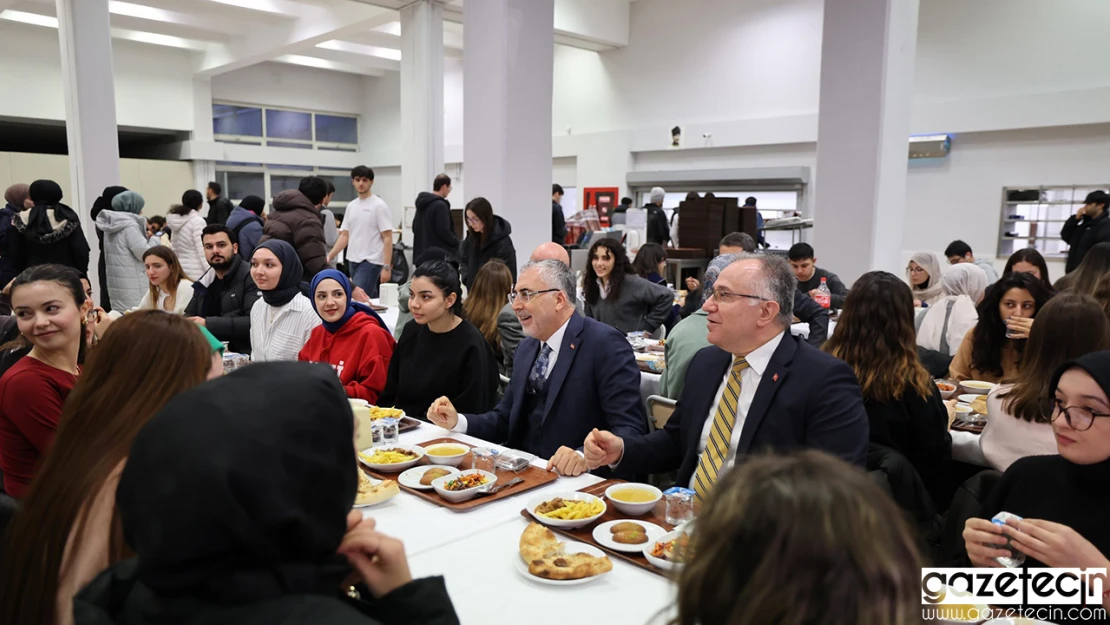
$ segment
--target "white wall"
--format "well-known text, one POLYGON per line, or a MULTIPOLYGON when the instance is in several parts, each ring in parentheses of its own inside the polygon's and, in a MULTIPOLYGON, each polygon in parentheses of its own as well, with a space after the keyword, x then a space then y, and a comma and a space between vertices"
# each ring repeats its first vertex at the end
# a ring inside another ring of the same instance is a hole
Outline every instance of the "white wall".
MULTIPOLYGON (((119 125, 172 130, 191 130, 193 126, 192 103, 192 54, 184 50, 113 39, 113 62, 116 80, 117 121, 119 125)), ((5 97, 0 98, 0 116, 52 120, 65 120, 65 111, 58 31, 54 29, 0 21, 0 78, 7 87, 5 97)))
POLYGON ((363 114, 368 78, 353 74, 280 63, 263 63, 212 77, 212 100, 240 102, 261 105, 357 115, 363 114))

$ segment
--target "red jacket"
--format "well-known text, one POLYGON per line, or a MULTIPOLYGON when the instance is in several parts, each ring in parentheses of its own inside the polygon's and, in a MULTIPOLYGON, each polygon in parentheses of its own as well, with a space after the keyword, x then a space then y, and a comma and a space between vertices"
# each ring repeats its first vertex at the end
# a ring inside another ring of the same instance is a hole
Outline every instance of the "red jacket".
POLYGON ((328 332, 322 325, 314 328, 307 342, 299 353, 298 360, 330 364, 336 371, 348 397, 362 399, 375 403, 385 386, 389 364, 395 345, 392 335, 367 314, 357 313, 335 334, 328 332))

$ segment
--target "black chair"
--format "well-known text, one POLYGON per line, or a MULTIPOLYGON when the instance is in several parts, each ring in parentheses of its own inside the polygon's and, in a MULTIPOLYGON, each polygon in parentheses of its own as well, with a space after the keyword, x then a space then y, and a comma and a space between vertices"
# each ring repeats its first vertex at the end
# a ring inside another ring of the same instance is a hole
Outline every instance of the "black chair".
POLYGON ((967 520, 978 516, 983 503, 1001 478, 1002 473, 991 468, 980 472, 963 483, 955 493, 945 519, 941 543, 940 565, 953 567, 969 565, 962 533, 967 520))
POLYGON ((938 555, 943 521, 928 491, 912 463, 900 452, 892 448, 872 443, 868 445, 867 470, 885 475, 891 495, 896 504, 906 513, 907 519, 918 532, 927 562, 931 562, 938 555))

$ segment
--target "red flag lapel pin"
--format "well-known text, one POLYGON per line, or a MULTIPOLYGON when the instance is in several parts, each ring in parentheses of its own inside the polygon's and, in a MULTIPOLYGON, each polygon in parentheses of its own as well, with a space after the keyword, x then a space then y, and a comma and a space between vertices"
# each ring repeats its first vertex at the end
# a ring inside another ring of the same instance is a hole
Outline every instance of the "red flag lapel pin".
POLYGON ((777 382, 777 381, 779 377, 778 373, 775 373, 772 378, 773 382, 777 382))
POLYGON ((575 343, 571 343, 570 346, 570 347, 573 351, 576 347, 576 345, 575 343))

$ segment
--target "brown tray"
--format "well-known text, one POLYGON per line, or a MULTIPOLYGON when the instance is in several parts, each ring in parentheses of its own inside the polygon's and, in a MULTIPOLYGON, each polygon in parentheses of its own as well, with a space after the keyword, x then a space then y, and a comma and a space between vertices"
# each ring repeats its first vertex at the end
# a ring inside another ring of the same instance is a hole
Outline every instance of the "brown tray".
MULTIPOLYGON (((553 532, 593 546, 614 557, 664 577, 672 578, 678 571, 667 571, 654 566, 640 552, 630 553, 613 550, 598 543, 593 537, 593 529, 598 525, 609 521, 620 520, 642 521, 658 525, 670 532, 675 526, 665 521, 665 499, 661 499, 653 510, 646 514, 634 517, 620 512, 615 506, 609 505, 605 513, 595 522, 580 528, 562 528, 546 526, 553 532)), ((578 491, 604 498, 604 493, 610 486, 627 482, 619 479, 610 479, 591 486, 580 489, 578 491)), ((535 521, 528 509, 521 509, 521 515, 530 520, 535 521)))
POLYGON ((964 422, 954 421, 950 429, 953 430, 967 432, 977 434, 982 434, 986 423, 971 424, 964 422))
POLYGON ((412 417, 406 415, 400 420, 398 429, 399 433, 407 432, 419 428, 422 423, 421 421, 412 417))
MULTIPOLYGON (((454 511, 465 512, 492 502, 516 495, 554 481, 559 476, 554 472, 550 472, 531 465, 526 469, 518 473, 498 469, 494 470, 498 480, 497 484, 504 483, 517 477, 523 478, 524 482, 498 492, 492 495, 476 497, 467 501, 456 503, 450 502, 442 498, 433 490, 418 490, 407 487, 398 483, 401 489, 432 503, 454 511)), ((423 447, 440 443, 448 443, 473 448, 473 445, 451 438, 438 438, 417 443, 417 445, 423 447)), ((382 479, 397 480, 399 473, 385 473, 372 470, 362 464, 363 470, 369 475, 382 479)), ((460 470, 467 470, 472 464, 472 454, 468 453, 459 466, 460 470)), ((428 458, 424 457, 415 466, 423 466, 431 464, 428 458)))

